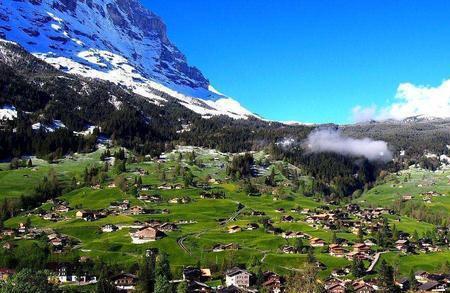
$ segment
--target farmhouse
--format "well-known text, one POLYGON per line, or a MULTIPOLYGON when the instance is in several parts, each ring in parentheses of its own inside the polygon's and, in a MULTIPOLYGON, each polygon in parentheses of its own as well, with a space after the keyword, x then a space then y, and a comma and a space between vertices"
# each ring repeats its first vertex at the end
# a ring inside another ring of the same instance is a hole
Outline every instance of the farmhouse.
POLYGON ((58 237, 52 239, 48 242, 53 246, 63 246, 63 239, 58 237))
POLYGON ((395 242, 395 246, 397 250, 407 253, 405 252, 408 252, 409 248, 409 241, 407 240, 399 240, 395 242))
POLYGON ((150 195, 145 201, 149 202, 153 202, 154 203, 159 202, 161 201, 161 197, 157 195, 150 195))
POLYGON ((172 204, 176 204, 182 201, 181 200, 181 199, 177 197, 171 199, 167 202, 172 204))
POLYGON ((134 206, 130 208, 129 213, 132 215, 139 215, 144 213, 144 208, 140 206, 134 206))
POLYGON ((6 229, 3 231, 3 235, 6 236, 7 236, 11 237, 15 235, 15 231, 12 229, 6 229))
POLYGON ((65 204, 61 204, 57 206, 56 206, 54 210, 59 213, 65 213, 69 211, 71 209, 65 204))
POLYGON ((282 292, 282 288, 283 282, 282 278, 278 275, 269 271, 263 274, 264 278, 264 282, 261 286, 268 292, 276 293, 280 293, 282 292))
POLYGON ((344 257, 346 252, 344 248, 337 244, 330 244, 329 247, 329 252, 331 256, 340 257, 344 257))
POLYGON ((308 236, 301 232, 297 232, 287 231, 282 233, 282 237, 286 239, 302 238, 306 238, 308 236))
POLYGON ((325 241, 321 239, 317 238, 312 238, 310 241, 310 245, 313 247, 323 247, 325 245, 325 241))
POLYGON ((343 293, 347 292, 345 285, 345 283, 341 282, 331 283, 327 288, 326 286, 326 292, 331 293, 343 293))
POLYGON ((410 278, 404 277, 400 279, 395 281, 395 284, 401 289, 405 291, 409 289, 410 285, 410 280, 408 279, 410 278))
POLYGON ((238 268, 234 268, 229 270, 226 272, 226 286, 230 286, 243 287, 245 288, 250 286, 250 280, 251 274, 247 271, 243 269, 238 268))
POLYGON ((294 222, 294 218, 292 216, 288 215, 287 216, 283 216, 281 219, 282 222, 294 222))
POLYGON ((418 282, 423 283, 429 282, 428 281, 428 276, 429 274, 427 272, 423 271, 418 271, 416 272, 415 273, 415 278, 418 282))
POLYGON ((229 234, 240 232, 242 230, 241 227, 237 226, 238 225, 235 225, 228 227, 228 233, 231 233, 229 234))
POLYGON ((112 280, 117 289, 122 290, 127 290, 127 291, 136 289, 135 288, 135 286, 138 280, 137 276, 132 274, 126 273, 122 273, 118 275, 117 275, 112 278, 112 280))
POLYGON ((346 258, 347 256, 347 259, 351 260, 355 259, 364 260, 368 258, 368 255, 365 253, 353 251, 348 253, 347 252, 346 258))
POLYGON ((255 230, 259 228, 259 225, 255 223, 248 223, 246 229, 249 230, 255 230))
POLYGON ((18 231, 17 229, 18 233, 22 233, 22 234, 27 232, 28 229, 24 223, 20 223, 19 226, 18 231))
POLYGON ((203 282, 206 281, 211 278, 211 273, 210 269, 202 269, 195 267, 187 267, 183 269, 183 280, 192 281, 199 281, 203 282))
POLYGON ((200 280, 202 274, 200 268, 194 267, 187 267, 183 269, 182 276, 183 276, 183 280, 187 280, 191 281, 196 280, 200 280))
POLYGON ((347 288, 346 287, 346 283, 343 281, 337 278, 329 278, 325 281, 324 285, 326 292, 335 293, 345 293, 347 288))
POLYGON ((162 184, 164 185, 160 185, 158 188, 158 189, 163 190, 171 190, 172 188, 173 187, 167 184, 162 184))
POLYGON ((78 210, 75 215, 77 219, 82 219, 86 221, 93 221, 105 216, 107 216, 100 213, 91 211, 78 210))
POLYGON ((239 245, 238 244, 230 243, 228 244, 217 244, 213 246, 212 251, 215 252, 220 252, 226 250, 237 250, 239 249, 239 245))
POLYGON ((78 277, 74 274, 72 272, 71 268, 66 266, 67 265, 63 265, 52 263, 48 265, 48 266, 53 273, 53 277, 54 281, 61 283, 75 282, 78 281, 78 277))
POLYGON ((173 223, 169 223, 167 222, 162 224, 161 224, 156 227, 159 230, 163 232, 167 232, 174 231, 178 229, 177 225, 173 223))
POLYGON ((403 203, 404 202, 412 200, 412 196, 408 194, 409 195, 403 195, 402 198, 403 203))
POLYGON ((259 211, 252 211, 251 214, 253 216, 265 216, 265 212, 259 211))
POLYGON ((106 233, 110 233, 115 231, 119 229, 118 228, 116 225, 110 224, 106 224, 108 225, 105 225, 101 228, 102 232, 106 233))
POLYGON ((355 252, 367 254, 370 254, 371 250, 370 247, 363 243, 357 243, 353 245, 353 251, 355 252))
POLYGON ((115 202, 111 203, 110 208, 115 209, 122 211, 125 211, 129 209, 130 205, 129 201, 127 200, 122 201, 124 202, 115 202))
POLYGON ((149 196, 147 195, 140 195, 139 194, 138 199, 144 201, 148 201, 149 200, 149 196))
POLYGON ((370 284, 362 280, 361 281, 357 281, 352 284, 353 288, 354 288, 355 292, 360 293, 368 293, 375 292, 375 291, 374 287, 370 284))
POLYGON ((343 269, 335 269, 331 272, 331 276, 334 277, 343 277, 350 273, 350 269, 349 268, 345 268, 343 269))
POLYGON ((59 220, 59 216, 55 213, 47 213, 42 216, 42 217, 44 220, 51 221, 55 222, 59 220))
POLYGON ((190 281, 188 285, 188 292, 212 292, 212 291, 211 287, 204 283, 197 281, 190 281))
POLYGON ((437 281, 430 281, 423 284, 418 288, 419 292, 446 292, 447 286, 444 284, 437 281))
POLYGON ((157 229, 152 227, 145 227, 138 230, 138 231, 134 233, 130 233, 132 239, 132 243, 137 244, 141 244, 153 241, 155 241, 165 236, 166 235, 157 229))
POLYGON ((287 245, 286 245, 281 248, 281 251, 286 254, 293 254, 297 253, 297 249, 295 247, 287 245))

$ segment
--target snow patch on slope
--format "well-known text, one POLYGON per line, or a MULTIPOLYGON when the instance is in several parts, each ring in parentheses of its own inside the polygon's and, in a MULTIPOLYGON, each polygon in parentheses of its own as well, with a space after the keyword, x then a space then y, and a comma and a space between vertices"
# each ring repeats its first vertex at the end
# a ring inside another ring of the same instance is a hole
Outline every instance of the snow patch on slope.
POLYGON ((4 105, 4 106, 0 108, 0 120, 13 120, 17 118, 17 111, 15 107, 13 106, 8 105, 4 105))
POLYGON ((91 135, 93 134, 95 129, 98 128, 100 131, 100 127, 92 125, 89 125, 86 130, 77 132, 74 131, 75 134, 83 136, 91 135))
POLYGON ((52 120, 54 121, 50 124, 44 124, 39 122, 32 125, 32 129, 37 131, 38 130, 42 129, 43 130, 46 132, 53 132, 58 129, 65 128, 67 128, 61 120, 52 120))

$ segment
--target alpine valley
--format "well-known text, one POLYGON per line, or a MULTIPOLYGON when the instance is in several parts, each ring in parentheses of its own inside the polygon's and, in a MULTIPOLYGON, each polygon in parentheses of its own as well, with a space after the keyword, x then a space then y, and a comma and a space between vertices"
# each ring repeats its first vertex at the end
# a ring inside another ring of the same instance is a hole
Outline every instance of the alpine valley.
POLYGON ((450 282, 449 246, 450 206, 450 119, 417 116, 401 120, 374 121, 348 125, 314 125, 269 121, 245 108, 237 101, 218 92, 200 70, 189 64, 184 54, 169 40, 164 20, 135 0, 0 0, 0 292, 385 292, 445 290, 450 282))

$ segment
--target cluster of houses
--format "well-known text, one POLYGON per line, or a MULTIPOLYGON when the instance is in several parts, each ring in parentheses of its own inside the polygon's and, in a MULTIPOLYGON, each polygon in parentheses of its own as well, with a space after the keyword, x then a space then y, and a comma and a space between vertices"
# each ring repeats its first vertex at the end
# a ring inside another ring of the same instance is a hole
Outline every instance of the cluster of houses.
POLYGON ((122 200, 124 201, 113 202, 111 203, 109 208, 108 209, 108 214, 113 215, 132 215, 151 214, 166 213, 158 210, 150 209, 137 205, 132 206, 129 200, 122 200))
POLYGON ((382 216, 386 214, 395 214, 392 210, 381 208, 370 208, 362 209, 356 204, 350 204, 344 209, 340 209, 330 210, 324 209, 314 212, 309 211, 304 212, 307 216, 305 221, 311 226, 315 228, 321 228, 325 230, 335 230, 339 228, 349 229, 351 231, 355 234, 359 233, 359 229, 370 230, 373 232, 381 228, 381 222, 376 220, 381 220, 382 216))
POLYGON ((159 188, 157 189, 162 190, 173 190, 173 189, 177 190, 181 190, 183 187, 183 185, 181 184, 163 184, 157 187, 159 188))
POLYGON ((67 236, 59 234, 48 228, 44 229, 32 227, 28 227, 25 223, 19 223, 18 228, 16 229, 4 229, 0 231, 0 240, 5 240, 2 244, 2 248, 7 250, 11 250, 15 248, 14 240, 18 240, 25 239, 30 240, 39 238, 42 236, 46 236, 47 242, 53 253, 62 253, 66 249, 68 249, 71 245, 71 239, 67 236))
POLYGON ((255 230, 259 228, 259 225, 256 223, 248 223, 245 227, 241 227, 237 225, 232 225, 227 228, 227 232, 230 234, 231 234, 235 233, 240 232, 245 229, 246 230, 250 231, 255 230))
POLYGON ((75 268, 71 265, 73 264, 55 263, 48 264, 48 268, 52 273, 49 279, 50 282, 54 284, 66 284, 70 283, 79 285, 83 285, 94 284, 97 282, 97 278, 94 274, 86 272, 81 272, 75 268))
MULTIPOLYGON (((231 268, 225 272, 224 279, 224 286, 220 286, 213 288, 205 283, 211 279, 211 271, 208 269, 202 269, 194 267, 188 267, 183 270, 183 279, 175 282, 187 282, 188 286, 188 292, 213 292, 224 293, 259 292, 254 286, 255 282, 253 274, 246 270, 238 267, 231 268)), ((284 280, 282 277, 270 271, 263 273, 263 282, 261 285, 265 292, 269 292, 278 293, 283 292, 284 280)))
POLYGON ((347 249, 342 246, 338 244, 330 244, 329 247, 329 254, 335 257, 345 257, 350 260, 356 259, 361 260, 369 260, 373 258, 373 252, 370 246, 372 245, 371 243, 365 244, 367 243, 356 243, 353 245, 351 250, 347 249))
MULTIPOLYGON (((433 274, 423 271, 416 271, 414 276, 419 285, 417 289, 421 292, 447 292, 447 288, 449 288, 450 284, 450 274, 433 274)), ((409 284, 406 278, 400 279, 399 285, 406 288, 409 284), (405 282, 405 286, 403 285, 401 281, 405 282)))
POLYGON ((70 241, 69 237, 65 236, 58 233, 52 233, 47 235, 48 243, 51 245, 53 253, 61 253, 70 246, 70 241))
POLYGON ((154 221, 150 221, 142 225, 135 226, 135 231, 130 232, 131 239, 133 244, 141 244, 150 242, 155 241, 162 238, 166 236, 165 232, 174 231, 178 229, 177 225, 173 223, 165 222, 154 221))
POLYGON ((342 280, 338 278, 332 277, 325 281, 324 285, 326 292, 331 293, 345 293, 349 291, 351 287, 355 293, 367 293, 374 292, 380 289, 375 282, 371 281, 359 280, 354 281, 350 280, 342 280))
POLYGON ((158 203, 162 201, 161 196, 157 195, 151 195, 143 194, 139 194, 137 198, 142 201, 149 203, 158 203))
POLYGON ((69 212, 71 209, 68 202, 57 199, 52 199, 47 201, 48 202, 46 203, 51 205, 51 210, 46 212, 47 211, 41 211, 40 209, 38 216, 39 216, 43 219, 49 221, 57 222, 66 219, 65 213, 69 212))
POLYGON ((75 214, 76 219, 82 219, 85 221, 95 221, 106 217, 112 215, 132 215, 155 214, 168 214, 169 212, 168 210, 164 210, 160 211, 158 210, 148 209, 138 205, 132 206, 131 205, 128 200, 125 200, 121 202, 113 202, 108 209, 100 210, 78 210, 75 214))
POLYGON ((433 243, 430 239, 425 238, 419 239, 417 243, 413 243, 408 239, 405 237, 400 238, 402 239, 397 240, 394 244, 396 249, 404 253, 413 253, 418 252, 422 253, 437 252, 441 250, 441 248, 433 243))
POLYGON ((433 191, 428 191, 430 192, 425 192, 421 194, 422 198, 425 203, 430 204, 432 202, 432 198, 435 197, 439 197, 444 196, 446 195, 433 191))
POLYGON ((225 194, 224 192, 206 191, 202 191, 200 194, 200 198, 205 199, 223 199, 225 198, 225 194))
MULTIPOLYGON (((368 209, 362 209, 356 204, 350 204, 344 209, 339 208, 332 210, 327 206, 315 209, 315 210, 295 208, 291 209, 291 213, 299 214, 303 217, 302 221, 306 222, 312 227, 316 229, 332 230, 343 229, 347 229, 355 234, 359 233, 359 228, 367 230, 376 231, 381 227, 381 221, 376 221, 377 219, 381 220, 383 215, 388 214, 393 214, 394 212, 390 210, 382 208, 368 209)), ((274 211, 285 215, 281 215, 280 221, 286 223, 290 223, 298 221, 293 216, 286 214, 286 210, 283 208, 278 208, 274 211)), ((257 211, 254 215, 259 215, 257 211)))
MULTIPOLYGON (((403 277, 395 280, 395 284, 401 291, 406 292, 414 291, 415 292, 446 292, 450 284, 450 275, 446 274, 433 274, 423 271, 418 271, 414 273, 415 284, 411 284, 411 278, 403 277)), ((381 290, 378 279, 370 280, 364 280, 360 279, 354 280, 344 280, 337 276, 333 276, 324 281, 325 290, 329 293, 342 293, 349 292, 351 287, 352 292, 361 293, 365 293, 376 292, 381 290)))
MULTIPOLYGON (((259 292, 256 286, 256 280, 254 275, 246 269, 235 267, 228 270, 221 276, 214 276, 222 278, 223 284, 216 287, 211 286, 209 281, 213 280, 213 275, 210 269, 189 266, 183 269, 181 279, 171 281, 175 286, 181 282, 185 282, 188 288, 188 292, 207 292, 230 293, 245 292, 254 293, 259 292)), ((414 274, 415 282, 412 289, 411 279, 405 277, 395 280, 395 284, 401 291, 405 292, 413 290, 415 292, 447 292, 450 282, 450 275, 446 274, 434 274, 423 271, 419 271, 414 274)), ((342 293, 349 292, 364 293, 377 292, 381 291, 380 280, 376 279, 359 279, 353 280, 347 279, 343 279, 337 273, 322 282, 326 292, 333 293, 342 293)), ((52 272, 49 281, 55 284, 71 284, 82 285, 93 284, 97 282, 97 278, 94 274, 82 271, 76 269, 73 264, 55 263, 50 263, 48 269, 52 272)), ((286 281, 281 275, 268 271, 263 273, 259 290, 266 292, 278 293, 285 292, 286 281)), ((135 291, 139 280, 138 276, 131 273, 122 272, 115 275, 110 278, 115 287, 122 292, 130 292, 135 291)), ((0 281, 7 281, 15 274, 14 270, 4 268, 0 268, 0 281)), ((80 264, 86 260, 80 259, 80 264)))
MULTIPOLYGON (((188 292, 214 292, 223 293, 258 292, 254 285, 255 283, 254 276, 249 271, 237 267, 227 270, 222 278, 224 279, 224 285, 213 287, 207 284, 212 278, 212 273, 210 269, 206 268, 192 267, 190 266, 183 269, 181 279, 171 281, 176 287, 180 282, 185 282, 188 288, 188 292)), ((123 272, 112 277, 111 280, 117 289, 126 292, 134 291, 135 290, 139 280, 137 275, 123 272)), ((268 292, 278 293, 283 292, 284 279, 278 275, 272 272, 265 272, 263 275, 264 281, 261 286, 268 292)), ((72 279, 69 277, 65 279, 72 279)))
POLYGON ((168 203, 173 204, 186 204, 191 202, 191 198, 187 196, 182 196, 184 197, 175 197, 168 200, 168 203))
MULTIPOLYGON (((158 240, 166 236, 166 232, 178 230, 177 224, 168 222, 163 222, 155 220, 151 220, 146 222, 141 222, 137 221, 130 225, 121 225, 107 224, 101 227, 102 233, 111 233, 124 228, 131 228, 130 236, 133 244, 142 244, 158 240)), ((190 223, 189 221, 183 221, 178 224, 185 224, 190 223)))

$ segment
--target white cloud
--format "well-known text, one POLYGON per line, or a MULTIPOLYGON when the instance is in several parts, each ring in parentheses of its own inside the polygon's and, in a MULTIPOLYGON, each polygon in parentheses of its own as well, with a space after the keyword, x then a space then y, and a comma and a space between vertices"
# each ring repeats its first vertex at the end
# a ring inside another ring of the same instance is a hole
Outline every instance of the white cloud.
POLYGON ((333 129, 322 129, 320 130, 316 130, 310 133, 304 143, 304 147, 309 151, 318 153, 323 152, 333 152, 348 156, 364 157, 372 161, 382 161, 386 162, 392 159, 392 154, 388 147, 387 143, 384 141, 377 141, 367 138, 357 139, 344 136, 338 131, 333 129))
POLYGON ((375 118, 377 110, 377 106, 373 105, 369 107, 364 107, 357 105, 359 106, 355 106, 352 110, 353 121, 358 123, 359 122, 366 122, 371 120, 375 118))
POLYGON ((367 121, 372 119, 379 120, 393 119, 400 120, 409 117, 420 115, 441 118, 450 118, 450 80, 442 81, 442 84, 436 87, 428 86, 419 86, 409 83, 403 83, 398 86, 395 97, 395 101, 391 104, 383 108, 374 106, 368 107, 357 106, 352 109, 353 119, 354 122, 358 122, 367 121))

